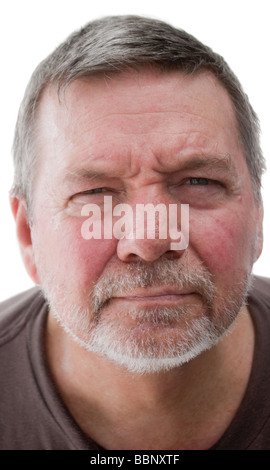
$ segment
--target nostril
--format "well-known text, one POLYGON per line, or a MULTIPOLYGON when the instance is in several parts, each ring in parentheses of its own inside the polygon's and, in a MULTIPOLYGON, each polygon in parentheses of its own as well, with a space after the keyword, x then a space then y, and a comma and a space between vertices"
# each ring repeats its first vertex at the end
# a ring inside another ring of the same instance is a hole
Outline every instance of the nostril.
POLYGON ((139 262, 141 259, 137 254, 133 253, 129 253, 126 257, 121 259, 124 262, 128 263, 132 263, 139 262))
POLYGON ((135 262, 138 260, 142 260, 146 262, 151 262, 155 261, 163 256, 169 259, 175 259, 182 255, 185 250, 171 250, 170 239, 165 239, 161 240, 157 239, 153 240, 141 239, 127 239, 123 238, 118 241, 117 248, 117 255, 120 260, 124 262, 135 262))
POLYGON ((167 258, 168 259, 174 259, 172 260, 179 258, 180 255, 181 257, 181 252, 176 250, 168 250, 163 256, 167 258))

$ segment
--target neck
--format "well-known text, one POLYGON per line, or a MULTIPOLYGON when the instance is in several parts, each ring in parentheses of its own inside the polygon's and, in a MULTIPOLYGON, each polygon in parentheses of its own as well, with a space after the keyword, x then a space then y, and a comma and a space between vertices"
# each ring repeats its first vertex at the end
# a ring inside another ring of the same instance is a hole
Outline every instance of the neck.
POLYGON ((206 449, 211 447, 222 435, 231 421, 244 395, 252 365, 254 338, 253 326, 247 309, 243 308, 237 319, 231 332, 218 345, 179 368, 159 373, 142 375, 129 373, 124 369, 83 349, 64 332, 50 314, 47 329, 47 349, 48 361, 55 383, 72 415, 83 431, 104 448, 111 449, 206 449))

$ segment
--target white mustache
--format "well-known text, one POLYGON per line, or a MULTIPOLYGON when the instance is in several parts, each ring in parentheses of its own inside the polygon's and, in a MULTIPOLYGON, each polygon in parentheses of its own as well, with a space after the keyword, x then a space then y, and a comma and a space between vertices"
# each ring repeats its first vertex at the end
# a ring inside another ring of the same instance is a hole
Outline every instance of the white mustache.
POLYGON ((169 287, 179 290, 186 289, 190 289, 194 292, 202 296, 205 302, 210 306, 212 302, 215 294, 215 288, 211 274, 202 264, 190 269, 178 260, 158 260, 157 262, 149 264, 142 262, 131 263, 123 267, 118 266, 106 271, 99 279, 96 283, 92 292, 92 305, 93 311, 97 314, 108 304, 113 297, 126 296, 132 295, 135 289, 141 288, 154 287, 164 288, 169 287))

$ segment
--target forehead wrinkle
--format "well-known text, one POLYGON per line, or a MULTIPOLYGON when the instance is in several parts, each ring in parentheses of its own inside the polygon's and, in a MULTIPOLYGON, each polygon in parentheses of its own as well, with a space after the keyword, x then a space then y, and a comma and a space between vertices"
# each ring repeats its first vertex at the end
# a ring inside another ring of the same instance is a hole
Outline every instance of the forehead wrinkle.
MULTIPOLYGON (((183 171, 194 171, 202 169, 223 173, 227 173, 232 179, 235 184, 238 179, 238 173, 233 158, 228 154, 215 156, 205 155, 193 156, 192 158, 186 159, 180 163, 179 160, 173 166, 173 168, 151 168, 157 173, 162 174, 183 171)), ((70 182, 102 180, 110 178, 115 180, 116 176, 112 176, 112 172, 108 173, 101 171, 96 171, 92 169, 88 169, 84 167, 80 168, 68 169, 64 176, 64 181, 70 182)), ((158 157, 159 166, 164 167, 158 157)), ((118 172, 118 178, 121 177, 118 172)), ((138 170, 134 173, 138 174, 138 170)))

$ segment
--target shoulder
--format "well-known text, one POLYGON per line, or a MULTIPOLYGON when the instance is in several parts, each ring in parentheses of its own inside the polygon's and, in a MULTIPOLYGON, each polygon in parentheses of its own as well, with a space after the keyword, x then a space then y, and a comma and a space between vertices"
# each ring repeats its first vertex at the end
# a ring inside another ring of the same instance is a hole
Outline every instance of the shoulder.
POLYGON ((270 278, 259 276, 253 276, 252 285, 249 294, 249 302, 254 303, 252 302, 257 302, 261 303, 270 308, 270 278))
POLYGON ((15 336, 23 327, 28 320, 45 302, 42 292, 38 286, 37 286, 12 297, 0 303, 0 345, 15 336))
POLYGON ((270 278, 259 276, 253 276, 253 290, 263 293, 268 293, 270 297, 270 278))

